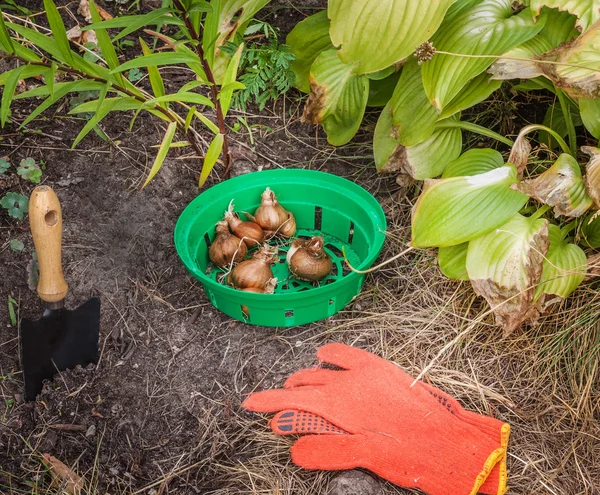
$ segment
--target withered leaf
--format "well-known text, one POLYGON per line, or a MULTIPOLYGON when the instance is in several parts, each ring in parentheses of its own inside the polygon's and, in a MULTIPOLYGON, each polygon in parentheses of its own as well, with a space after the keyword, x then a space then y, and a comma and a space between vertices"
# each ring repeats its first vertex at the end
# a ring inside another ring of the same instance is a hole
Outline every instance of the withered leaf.
POLYGON ((578 217, 584 214, 593 204, 592 198, 587 194, 579 166, 576 160, 568 154, 561 154, 554 165, 534 179, 525 180, 512 186, 517 190, 534 198, 540 202, 552 206, 556 217, 562 215, 570 217, 578 217))
POLYGON ((523 173, 527 165, 528 159, 532 148, 529 142, 526 138, 526 133, 520 133, 515 141, 508 159, 508 163, 512 163, 516 167, 519 179, 523 178, 523 173))
POLYGON ((594 209, 600 209, 600 149, 588 146, 581 147, 581 151, 588 155, 590 158, 586 167, 586 173, 584 180, 588 195, 591 197, 594 203, 594 209))
POLYGON ((43 462, 50 471, 53 476, 67 494, 72 495, 80 495, 85 485, 85 480, 76 473, 60 460, 47 453, 43 455, 43 462))

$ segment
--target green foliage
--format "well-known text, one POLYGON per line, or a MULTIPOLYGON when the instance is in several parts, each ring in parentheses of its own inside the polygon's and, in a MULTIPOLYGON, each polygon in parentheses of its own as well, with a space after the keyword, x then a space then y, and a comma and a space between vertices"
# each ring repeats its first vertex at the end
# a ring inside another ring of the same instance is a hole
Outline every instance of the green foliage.
POLYGON ((0 206, 6 209, 9 215, 14 218, 19 220, 23 218, 24 214, 28 212, 28 197, 21 194, 12 192, 7 192, 0 200, 0 206))
POLYGON ((39 184, 42 176, 42 171, 40 167, 33 158, 29 157, 21 160, 20 165, 17 170, 18 175, 24 179, 29 181, 35 184, 39 184))
POLYGON ((0 158, 0 175, 2 175, 6 173, 6 172, 10 167, 10 163, 6 160, 2 158, 0 158))
POLYGON ((19 306, 16 300, 10 296, 8 296, 8 310, 9 314, 10 322, 13 327, 17 327, 17 318, 15 308, 19 306))
MULTIPOLYGON (((295 75, 291 68, 295 58, 291 51, 289 46, 278 42, 276 30, 268 23, 255 20, 255 22, 246 29, 244 35, 251 38, 259 32, 264 34, 265 40, 261 42, 253 42, 246 45, 240 60, 238 80, 246 87, 237 92, 233 100, 233 106, 245 111, 249 103, 256 103, 261 112, 269 102, 273 101, 286 92, 294 85, 295 75)), ((239 35, 235 42, 228 42, 220 48, 232 57, 243 38, 239 35)))
POLYGON ((322 124, 330 144, 338 146, 349 142, 358 130, 366 105, 383 107, 373 134, 373 156, 378 172, 398 174, 399 183, 426 180, 412 213, 412 246, 419 248, 437 247, 441 271, 452 279, 470 280, 476 292, 486 298, 506 333, 527 321, 534 321, 551 301, 567 297, 582 282, 586 269, 585 254, 568 234, 577 226, 582 245, 600 247, 600 219, 595 212, 581 222, 582 215, 600 206, 600 150, 583 146, 582 151, 593 156, 583 172, 577 161, 577 128, 583 126, 596 138, 600 137, 600 14, 596 0, 535 0, 516 2, 509 0, 454 0, 422 3, 415 0, 329 0, 327 10, 308 17, 296 25, 286 40, 296 58, 292 66, 299 90, 310 93, 302 118, 305 123, 322 124), (507 80, 523 80, 513 88, 519 91, 547 91, 557 98, 548 106, 543 124, 524 127, 515 142, 480 125, 460 120, 462 112, 487 99, 507 80), (563 152, 549 167, 539 167, 539 158, 529 167, 531 147, 524 136, 539 131, 538 141, 563 152), (469 150, 462 154, 463 132, 477 133, 513 147, 509 158, 490 148, 469 150), (550 207, 557 224, 550 223, 550 207))
MULTIPOLYGON (((182 137, 180 142, 194 147, 197 155, 204 155, 209 150, 203 149, 200 131, 203 127, 223 141, 219 153, 228 171, 230 158, 224 118, 239 90, 246 87, 236 79, 242 50, 229 54, 221 50, 224 43, 246 30, 253 15, 270 0, 164 0, 161 7, 144 14, 126 15, 103 21, 93 1, 89 1, 92 24, 81 29, 96 31, 97 43, 86 43, 82 54, 71 48, 64 22, 53 0, 44 0, 45 13, 53 36, 47 36, 19 22, 5 22, 0 14, 0 52, 6 52, 19 61, 18 67, 0 75, 0 86, 4 86, 0 112, 0 122, 3 126, 8 120, 12 102, 16 99, 43 99, 20 126, 25 126, 44 111, 63 98, 70 98, 70 113, 82 115, 86 122, 72 144, 78 145, 93 129, 100 137, 106 138, 99 125, 106 116, 117 111, 132 112, 132 126, 140 112, 147 112, 166 123, 167 130, 149 176, 148 181, 158 172, 170 148, 164 144, 173 140, 175 133, 182 137), (178 91, 167 94, 159 71, 159 67, 175 67, 179 64, 187 65, 193 73, 191 80, 178 91), (141 40, 142 54, 127 60, 118 59, 117 52, 133 44, 124 37, 142 29, 154 37, 152 49, 141 40), (15 88, 20 79, 42 75, 46 84, 15 96, 15 88), (172 38, 159 33, 162 25, 176 26, 176 33, 172 38), (152 94, 137 84, 147 72, 152 88, 152 94), (203 113, 203 108, 214 108, 218 105, 220 109, 213 120, 203 113), (65 73, 69 76, 65 83, 60 79, 65 73)), ((259 88, 256 83, 249 89, 248 98, 269 98, 287 86, 281 76, 284 64, 291 56, 273 44, 266 59, 255 50, 248 52, 247 67, 261 67, 257 72, 264 78, 266 65, 275 60, 277 72, 268 74, 270 87, 259 88)), ((40 171, 31 165, 21 166, 19 174, 33 182, 39 182, 40 171)), ((273 30, 266 23, 254 23, 250 32, 274 36, 273 30)), ((200 174, 206 181, 207 171, 215 165, 206 160, 200 174)))
POLYGON ((10 248, 14 251, 18 252, 23 250, 24 249, 24 245, 23 242, 17 239, 13 239, 10 243, 10 248))

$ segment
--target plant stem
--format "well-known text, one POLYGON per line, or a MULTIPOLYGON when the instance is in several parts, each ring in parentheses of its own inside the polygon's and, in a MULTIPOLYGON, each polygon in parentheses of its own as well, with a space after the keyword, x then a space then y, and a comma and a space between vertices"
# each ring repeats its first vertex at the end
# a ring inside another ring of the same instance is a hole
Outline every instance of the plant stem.
POLYGON ((458 128, 473 132, 474 133, 486 136, 494 139, 510 146, 514 145, 513 141, 491 130, 479 125, 468 122, 460 121, 450 121, 447 119, 443 121, 436 124, 436 128, 458 128))
POLYGON ((547 205, 543 205, 545 206, 540 207, 537 211, 530 216, 530 219, 535 220, 539 218, 548 211, 551 207, 552 206, 547 205))
POLYGON ((519 137, 523 136, 533 131, 538 130, 542 130, 547 132, 555 138, 562 149, 564 153, 570 154, 575 157, 576 156, 571 150, 567 144, 561 136, 557 132, 550 128, 546 126, 538 124, 533 124, 525 127, 519 132, 519 137))
POLYGON ((575 229, 578 225, 578 220, 574 220, 574 221, 569 223, 563 227, 561 229, 562 238, 564 239, 567 235, 570 232, 575 229))
POLYGON ((214 104, 217 118, 217 123, 220 132, 223 136, 223 149, 222 147, 223 162, 225 166, 224 179, 230 178, 231 156, 229 150, 227 130, 222 109, 218 97, 218 91, 213 72, 205 56, 199 32, 196 31, 192 24, 187 11, 180 0, 173 0, 174 5, 183 13, 184 21, 192 39, 196 42, 196 50, 199 57, 208 80, 210 84, 211 98, 214 104))
POLYGON ((569 140, 571 155, 576 156, 577 150, 577 138, 572 116, 568 102, 566 97, 564 93, 560 88, 556 88, 556 94, 560 103, 561 108, 564 118, 567 129, 569 140))

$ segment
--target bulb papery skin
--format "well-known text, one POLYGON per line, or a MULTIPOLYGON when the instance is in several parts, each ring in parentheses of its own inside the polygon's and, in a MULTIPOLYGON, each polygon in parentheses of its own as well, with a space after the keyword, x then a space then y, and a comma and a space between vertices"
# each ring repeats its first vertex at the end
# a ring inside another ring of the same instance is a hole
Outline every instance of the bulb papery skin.
MULTIPOLYGON (((273 294, 276 286, 278 282, 278 278, 271 278, 264 287, 251 287, 240 290, 246 292, 258 293, 265 294, 273 294)), ((242 306, 241 308, 245 316, 249 318, 249 310, 247 306, 242 306)))
POLYGON ((287 253, 286 257, 286 261, 289 265, 291 258, 300 247, 304 247, 308 244, 308 239, 301 238, 297 238, 293 240, 291 245, 287 253))
POLYGON ((303 246, 298 247, 296 251, 291 256, 288 263, 290 273, 297 279, 310 282, 319 281, 326 277, 331 271, 333 267, 332 261, 329 255, 324 251, 323 247, 324 241, 322 237, 313 237, 303 246))
POLYGON ((294 236, 296 232, 296 222, 295 217, 292 212, 288 212, 288 217, 286 221, 280 226, 278 233, 285 237, 289 238, 294 236))
POLYGON ((264 288, 270 280, 274 278, 271 266, 278 260, 276 248, 268 245, 263 245, 254 254, 252 258, 244 261, 235 266, 228 276, 227 282, 235 288, 242 290, 252 288, 264 288))
MULTIPOLYGON (((261 203, 254 215, 255 220, 264 230, 269 231, 278 232, 280 228, 288 219, 290 214, 277 200, 273 191, 268 186, 262 194, 261 203)), ((285 230, 289 232, 289 228, 285 230)), ((295 231, 295 224, 294 226, 294 233, 295 231)))
POLYGON ((248 247, 254 247, 262 243, 265 238, 264 230, 256 222, 248 221, 243 221, 230 209, 225 213, 224 217, 232 231, 236 236, 242 239, 248 247))
POLYGON ((247 246, 241 239, 229 232, 227 221, 218 222, 215 230, 217 235, 209 248, 209 257, 212 263, 219 267, 226 268, 230 266, 232 262, 235 263, 241 262, 245 257, 247 253, 247 246))

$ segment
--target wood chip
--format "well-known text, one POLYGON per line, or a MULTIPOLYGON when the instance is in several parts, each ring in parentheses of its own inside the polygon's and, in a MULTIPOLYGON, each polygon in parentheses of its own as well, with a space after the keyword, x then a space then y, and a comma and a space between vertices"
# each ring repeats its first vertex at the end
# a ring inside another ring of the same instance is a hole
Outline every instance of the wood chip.
POLYGON ((80 495, 85 485, 85 480, 77 474, 61 461, 51 455, 46 453, 47 454, 43 454, 43 461, 47 468, 49 469, 55 480, 68 495, 80 495))

